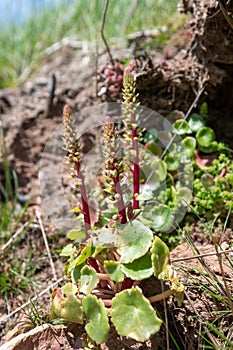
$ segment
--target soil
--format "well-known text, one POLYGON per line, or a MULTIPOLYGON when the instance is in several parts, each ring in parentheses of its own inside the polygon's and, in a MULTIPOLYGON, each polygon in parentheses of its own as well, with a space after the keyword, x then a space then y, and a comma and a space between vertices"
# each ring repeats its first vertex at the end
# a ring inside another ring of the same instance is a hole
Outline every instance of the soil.
MULTIPOLYGON (((40 228, 35 214, 37 209, 43 213, 43 221, 52 251, 65 243, 65 235, 57 235, 56 229, 51 224, 41 206, 41 196, 38 175, 41 156, 47 141, 56 128, 61 126, 62 109, 66 103, 75 111, 81 112, 84 107, 97 106, 102 102, 118 101, 121 95, 109 93, 106 81, 103 77, 103 68, 109 59, 105 51, 99 52, 97 61, 95 50, 75 47, 74 41, 67 41, 48 49, 41 65, 20 88, 0 91, 0 118, 4 132, 10 165, 17 173, 19 184, 18 206, 21 206, 25 201, 30 200, 29 214, 24 221, 33 220, 27 231, 27 236, 20 241, 19 253, 23 256, 29 247, 34 251, 33 262, 37 264, 31 293, 27 293, 23 296, 12 296, 8 306, 0 296, 0 314, 2 337, 0 349, 39 349, 83 349, 79 338, 84 337, 84 329, 73 325, 63 326, 43 325, 23 334, 21 329, 22 313, 17 313, 8 320, 7 314, 25 302, 29 296, 34 295, 46 288, 54 278, 48 260, 39 259, 46 254, 40 228), (56 82, 54 95, 51 96, 52 88, 56 82), (15 322, 19 325, 9 332, 15 322)), ((232 103, 233 89, 227 87, 232 78, 233 63, 228 52, 220 57, 210 60, 214 56, 207 44, 210 40, 205 31, 201 33, 202 43, 208 49, 200 62, 200 50, 191 56, 190 50, 199 34, 187 26, 178 33, 162 53, 153 53, 151 57, 137 58, 136 81, 143 105, 147 106, 164 115, 176 109, 186 112, 195 99, 195 94, 207 84, 206 95, 200 97, 197 103, 197 108, 204 101, 208 100, 210 115, 209 122, 215 129, 218 136, 232 144, 233 129, 232 118, 233 107, 232 103), (223 99, 217 97, 225 95, 223 99), (185 39, 181 41, 182 34, 185 39)), ((179 258, 190 258, 197 254, 216 252, 213 242, 205 241, 199 231, 193 228, 193 240, 199 252, 195 253, 184 243, 171 252, 172 261, 186 287, 186 295, 182 307, 177 307, 173 300, 168 300, 164 309, 164 302, 155 304, 163 318, 167 317, 168 327, 180 348, 192 350, 199 349, 200 339, 200 332, 206 333, 205 323, 220 305, 215 305, 210 295, 197 288, 199 284, 204 283, 211 288, 211 281, 205 275, 215 276, 219 289, 225 282, 232 294, 232 271, 229 267, 229 256, 222 255, 222 260, 215 255, 204 257, 200 266, 200 259, 178 261, 179 258), (199 273, 205 263, 205 273, 199 273)), ((175 349, 174 343, 167 344, 166 327, 162 327, 161 331, 144 345, 117 335, 113 328, 110 333, 109 342, 101 346, 101 350, 151 349, 156 350, 175 349)), ((128 49, 112 49, 113 56, 120 60, 135 56, 130 48, 128 49)), ((47 305, 41 313, 48 314, 50 290, 39 298, 40 305, 47 305)), ((63 264, 54 253, 55 267, 58 278, 62 277, 63 264)), ((161 290, 161 285, 152 280, 142 287, 149 293, 151 289, 161 290)), ((229 35, 225 22, 220 18, 217 23, 222 23, 222 33, 227 32, 227 38, 231 43, 233 36, 229 35)), ((4 180, 3 166, 0 160, 0 182, 4 180)), ((55 197, 52 206, 56 212, 56 204, 59 198, 55 197)), ((228 243, 223 243, 222 250, 229 250, 228 243)), ((183 0, 183 10, 187 10, 188 2, 183 0)), ((210 27, 212 24, 203 17, 202 21, 210 27)), ((91 115, 86 122, 91 128, 92 122, 91 115)), ((232 316, 226 321, 226 327, 233 321, 232 316)), ((233 237, 230 229, 228 241, 233 237)), ((221 305, 220 309, 224 310, 225 306, 221 305)))

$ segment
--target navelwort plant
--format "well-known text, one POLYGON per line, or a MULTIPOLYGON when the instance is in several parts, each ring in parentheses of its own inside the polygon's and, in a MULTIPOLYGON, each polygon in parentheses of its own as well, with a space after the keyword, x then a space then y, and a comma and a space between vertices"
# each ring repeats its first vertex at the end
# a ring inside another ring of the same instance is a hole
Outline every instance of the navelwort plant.
MULTIPOLYGON (((80 324, 85 324, 85 329, 89 337, 99 345, 107 341, 111 322, 120 336, 130 337, 143 343, 160 330, 162 321, 157 315, 153 303, 173 295, 180 305, 183 299, 183 286, 179 281, 169 259, 169 250, 167 246, 155 233, 166 221, 168 207, 156 207, 158 212, 151 213, 152 207, 147 204, 148 193, 143 199, 143 175, 141 169, 139 142, 142 136, 142 132, 138 127, 139 115, 138 110, 139 104, 137 100, 133 78, 127 70, 124 74, 123 88, 123 136, 117 132, 114 123, 111 118, 107 116, 104 123, 102 148, 105 160, 96 191, 95 202, 98 198, 98 215, 93 215, 90 205, 91 199, 86 191, 84 170, 82 166, 82 156, 79 143, 76 139, 75 120, 68 105, 64 106, 63 119, 65 130, 63 139, 72 178, 75 178, 75 185, 81 196, 81 203, 73 210, 78 216, 83 218, 84 225, 84 231, 77 229, 70 231, 67 236, 74 242, 65 246, 60 256, 67 257, 68 261, 65 271, 70 281, 53 293, 51 309, 51 319, 59 318, 80 324), (141 283, 152 276, 157 279, 165 282, 170 287, 162 293, 148 297, 142 292, 141 283), (124 190, 126 184, 131 189, 130 194, 124 190), (86 241, 80 243, 80 239, 85 237, 86 241)), ((158 158, 152 166, 157 171, 157 182, 166 179, 166 163, 158 158)), ((145 162, 150 162, 146 158, 147 153, 142 150, 145 162)), ((150 190, 149 197, 154 194, 153 190, 157 190, 157 184, 154 189, 150 190)))

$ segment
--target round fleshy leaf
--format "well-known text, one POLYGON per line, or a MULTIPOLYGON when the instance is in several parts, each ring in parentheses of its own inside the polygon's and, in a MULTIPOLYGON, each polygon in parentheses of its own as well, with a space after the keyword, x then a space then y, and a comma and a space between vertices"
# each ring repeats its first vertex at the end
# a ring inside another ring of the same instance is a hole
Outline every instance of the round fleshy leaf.
POLYGON ((201 181, 204 187, 206 188, 210 188, 210 187, 215 185, 215 182, 213 176, 209 174, 203 174, 201 178, 201 181))
MULTIPOLYGON (((96 229, 91 233, 92 237, 93 246, 97 248, 112 246, 115 246, 115 240, 116 238, 114 234, 114 231, 105 227, 104 227, 100 229, 96 229)), ((109 224, 109 219, 108 222, 109 224)))
POLYGON ((71 279, 73 283, 77 283, 78 281, 81 277, 81 270, 85 264, 84 262, 83 264, 73 267, 75 268, 69 269, 69 266, 67 272, 70 272, 71 276, 71 279))
POLYGON ((76 284, 69 282, 67 283, 63 286, 62 287, 61 289, 63 294, 67 296, 70 292, 71 293, 75 295, 76 294, 78 289, 77 288, 76 284))
POLYGON ((193 132, 197 132, 200 129, 205 126, 205 123, 203 117, 198 114, 195 113, 191 115, 190 116, 188 119, 188 123, 190 128, 193 132))
POLYGON ((167 173, 167 167, 165 162, 157 157, 154 157, 155 159, 145 162, 141 168, 141 171, 146 180, 146 183, 144 184, 143 191, 142 190, 138 197, 142 200, 141 198, 145 198, 146 195, 150 194, 149 191, 153 191, 160 187, 162 182, 166 179, 167 173), (145 190, 147 190, 147 192, 145 195, 145 190))
POLYGON ((166 277, 169 266, 169 258, 170 254, 169 249, 165 243, 158 237, 156 236, 153 243, 152 247, 150 251, 151 251, 152 257, 151 255, 153 270, 154 268, 154 273, 155 277, 160 278, 161 278, 162 276, 163 280, 165 275, 166 277))
POLYGON ((71 322, 82 324, 83 324, 83 309, 81 303, 73 293, 68 293, 67 297, 63 297, 63 296, 60 289, 57 289, 56 293, 52 301, 52 317, 55 318, 59 317, 71 322))
POLYGON ((82 264, 91 256, 92 252, 92 247, 90 245, 86 245, 81 251, 78 256, 77 258, 76 258, 72 261, 71 262, 69 266, 69 270, 71 271, 72 270, 77 266, 81 265, 82 264))
POLYGON ((152 199, 154 195, 152 190, 148 184, 144 184, 143 186, 142 184, 142 190, 140 194, 135 197, 140 201, 146 201, 152 199))
POLYGON ((187 207, 190 203, 192 199, 192 192, 189 188, 185 187, 182 187, 178 189, 177 193, 177 197, 180 205, 187 207))
POLYGON ((188 122, 182 119, 179 119, 175 121, 173 125, 173 130, 176 134, 180 135, 184 135, 188 133, 190 133, 190 128, 188 122))
POLYGON ((152 154, 159 156, 162 154, 162 149, 157 143, 153 142, 148 142, 145 144, 145 148, 149 150, 152 154))
POLYGON ((86 245, 81 251, 79 255, 77 260, 76 265, 79 265, 86 261, 91 255, 92 253, 92 247, 90 245, 86 245))
POLYGON ((183 139, 181 143, 182 147, 182 153, 183 153, 187 156, 191 158, 192 157, 193 157, 195 149, 196 149, 196 139, 188 136, 183 139))
POLYGON ((76 230, 72 230, 68 232, 67 237, 67 238, 71 240, 82 239, 86 237, 86 233, 84 231, 76 230))
POLYGON ((73 244, 69 244, 65 246, 62 250, 60 254, 60 256, 70 256, 74 254, 76 250, 76 249, 73 244))
POLYGON ((140 342, 144 342, 150 338, 154 334, 158 332, 162 323, 162 322, 157 316, 155 311, 151 305, 148 299, 145 298, 140 288, 136 287, 136 288, 127 289, 119 293, 113 298, 112 303, 111 319, 119 335, 129 337, 134 339, 140 342))
POLYGON ((173 155, 171 154, 167 154, 164 159, 164 160, 166 164, 168 172, 169 171, 174 171, 178 169, 180 164, 180 156, 177 154, 173 155))
POLYGON ((157 174, 159 178, 160 181, 164 181, 166 179, 167 173, 167 168, 166 164, 163 160, 156 158, 155 160, 151 162, 151 166, 153 170, 153 172, 157 174))
POLYGON ((95 296, 90 295, 86 297, 85 296, 82 303, 85 315, 89 322, 88 323, 85 327, 86 330, 91 339, 95 341, 98 344, 104 343, 108 340, 108 336, 110 328, 106 310, 102 302, 95 296))
POLYGON ((152 128, 152 129, 147 130, 146 135, 145 133, 144 139, 143 139, 145 143, 150 142, 156 142, 158 138, 158 132, 156 128, 152 128))
POLYGON ((147 254, 142 257, 133 261, 133 262, 126 264, 122 264, 121 267, 122 270, 127 277, 132 279, 133 280, 142 280, 148 278, 153 275, 153 270, 151 258, 150 254, 147 254))
POLYGON ((167 231, 171 228, 173 223, 174 217, 170 208, 166 205, 161 204, 155 207, 151 205, 146 207, 145 208, 143 212, 143 217, 151 222, 151 228, 152 228, 156 231, 166 232, 167 231))
POLYGON ((199 129, 196 135, 197 140, 200 150, 206 153, 210 153, 213 152, 212 143, 215 139, 215 133, 212 128, 206 127, 202 127, 204 128, 199 129))
POLYGON ((127 224, 119 226, 117 230, 117 252, 121 255, 120 262, 124 263, 128 263, 144 255, 148 250, 151 246, 153 237, 153 234, 151 230, 141 222, 137 220, 129 221, 127 224))
POLYGON ((92 267, 86 265, 82 268, 81 272, 80 283, 81 284, 80 291, 85 294, 89 294, 97 285, 99 281, 96 272, 92 267))
POLYGON ((104 267, 107 274, 110 276, 111 280, 115 281, 115 282, 119 283, 123 281, 125 277, 124 273, 121 270, 121 264, 115 261, 105 261, 104 263, 104 267))

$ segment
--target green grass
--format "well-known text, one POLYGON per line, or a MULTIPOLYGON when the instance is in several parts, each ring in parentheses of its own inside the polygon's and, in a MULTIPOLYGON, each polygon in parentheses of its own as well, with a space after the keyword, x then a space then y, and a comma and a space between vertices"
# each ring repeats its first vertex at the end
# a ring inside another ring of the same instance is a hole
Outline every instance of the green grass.
POLYGON ((28 225, 27 224, 23 225, 24 218, 27 212, 28 203, 23 206, 24 207, 17 206, 17 190, 18 186, 17 177, 15 173, 11 171, 7 158, 7 153, 2 129, 0 123, 0 159, 2 159, 3 165, 3 173, 0 179, 0 191, 1 195, 0 200, 0 295, 5 298, 10 294, 24 293, 22 291, 28 288, 28 278, 32 276, 33 274, 31 266, 31 251, 25 250, 23 255, 18 249, 18 244, 26 230, 28 225))
MULTIPOLYGON (((79 40, 84 40, 97 41, 102 44, 100 40, 100 30, 105 0, 75 0, 72 2, 64 1, 63 4, 52 9, 48 9, 39 14, 35 14, 33 18, 22 25, 9 26, 1 30, 0 35, 0 88, 12 86, 19 84, 21 75, 27 70, 31 71, 36 67, 46 48, 56 42, 67 36, 72 36, 79 40)), ((132 32, 159 27, 166 25, 170 35, 171 28, 175 28, 177 24, 177 5, 179 0, 139 0, 133 11, 134 0, 120 0, 118 1, 110 0, 105 29, 105 34, 107 38, 116 37, 120 40, 126 40, 126 35, 132 32)), ((167 39, 166 35, 162 40, 163 41, 167 39)))

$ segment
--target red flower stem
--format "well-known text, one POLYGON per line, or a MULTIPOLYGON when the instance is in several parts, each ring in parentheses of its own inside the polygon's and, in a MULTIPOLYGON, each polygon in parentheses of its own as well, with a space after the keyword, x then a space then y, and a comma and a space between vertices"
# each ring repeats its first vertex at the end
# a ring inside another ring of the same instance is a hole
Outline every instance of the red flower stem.
POLYGON ((84 179, 81 169, 80 171, 80 166, 81 166, 80 162, 76 162, 75 165, 76 166, 77 178, 81 181, 80 185, 80 189, 82 205, 82 209, 84 217, 84 225, 87 239, 89 236, 89 235, 88 231, 90 230, 91 226, 90 214, 88 201, 87 198, 86 189, 84 181, 84 179))
MULTIPOLYGON (((132 134, 131 132, 132 138, 132 147, 134 152, 133 159, 133 209, 139 209, 139 199, 138 201, 136 197, 139 193, 140 189, 140 175, 139 158, 139 154, 137 138, 137 132, 135 128, 133 126, 132 129, 132 134)), ((135 118, 133 115, 131 119, 131 124, 134 125, 135 123, 135 118)))
POLYGON ((127 223, 127 220, 125 206, 124 204, 122 191, 120 183, 119 175, 115 177, 114 176, 113 182, 114 180, 115 189, 115 193, 118 194, 118 198, 119 197, 117 201, 118 212, 120 217, 120 223, 123 224, 127 223))

